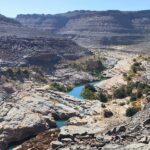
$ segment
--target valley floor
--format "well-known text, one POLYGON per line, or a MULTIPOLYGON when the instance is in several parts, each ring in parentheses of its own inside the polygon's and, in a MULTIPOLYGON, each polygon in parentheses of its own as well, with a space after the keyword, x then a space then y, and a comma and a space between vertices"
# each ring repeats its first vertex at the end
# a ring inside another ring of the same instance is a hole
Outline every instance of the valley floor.
POLYGON ((29 149, 46 150, 56 149, 65 150, 95 150, 99 149, 106 150, 112 149, 119 150, 133 149, 146 150, 150 149, 150 108, 149 104, 150 100, 150 56, 146 55, 140 55, 131 53, 106 51, 97 51, 93 50, 94 56, 80 59, 76 61, 69 61, 57 66, 55 71, 51 73, 44 73, 34 68, 19 68, 15 67, 10 69, 6 67, 1 68, 0 73, 0 150, 6 150, 12 143, 25 141, 15 148, 15 150, 25 150, 29 149), (82 95, 87 96, 82 99, 68 95, 68 92, 74 87, 80 84, 85 85, 82 92, 86 92, 82 95), (95 89, 95 90, 88 89, 88 96, 86 90, 87 83, 95 81, 99 81, 91 87, 95 89), (61 128, 57 129, 56 121, 67 121, 61 128), (101 63, 103 64, 104 68, 102 68, 101 63), (29 140, 23 141, 27 138, 29 140))

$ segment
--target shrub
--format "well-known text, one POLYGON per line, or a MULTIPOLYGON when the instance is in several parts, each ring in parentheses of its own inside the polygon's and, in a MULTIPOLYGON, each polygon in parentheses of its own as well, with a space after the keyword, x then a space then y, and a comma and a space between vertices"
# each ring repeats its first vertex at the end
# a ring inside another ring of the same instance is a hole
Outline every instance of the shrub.
POLYGON ((73 88, 70 86, 66 86, 62 84, 56 83, 52 83, 54 84, 51 84, 52 89, 55 90, 62 92, 68 92, 73 88))
POLYGON ((81 94, 82 97, 86 99, 93 100, 91 99, 95 99, 95 93, 89 89, 88 88, 84 88, 81 94))
POLYGON ((97 99, 101 101, 102 102, 106 103, 108 100, 107 95, 101 92, 97 95, 97 99))
POLYGON ((133 61, 136 62, 136 59, 134 57, 133 61))
POLYGON ((132 93, 133 88, 134 90, 134 83, 133 82, 129 82, 126 86, 125 91, 126 89, 126 93, 129 97, 132 93))
POLYGON ((94 86, 90 84, 86 84, 85 87, 85 89, 88 89, 93 92, 96 92, 96 90, 94 86))
POLYGON ((86 84, 81 94, 82 97, 86 99, 93 100, 91 99, 96 99, 96 98, 95 94, 96 90, 94 86, 90 84, 86 84))
POLYGON ((150 91, 150 87, 148 85, 143 91, 143 93, 147 95, 147 97, 150 91))
POLYGON ((141 63, 136 62, 131 66, 131 70, 133 73, 137 73, 137 71, 141 70, 141 63))
POLYGON ((35 74, 33 77, 33 79, 37 82, 47 83, 47 80, 44 78, 45 77, 39 74, 35 74))
POLYGON ((131 66, 131 69, 133 73, 137 73, 137 70, 135 66, 131 66))
POLYGON ((125 73, 123 74, 124 80, 129 81, 133 80, 132 79, 131 75, 128 75, 125 73))
POLYGON ((114 98, 124 98, 128 95, 126 95, 125 87, 123 86, 121 86, 121 87, 115 90, 114 90, 113 94, 114 98))
POLYGON ((131 100, 132 102, 137 100, 137 98, 135 94, 132 94, 130 98, 130 102, 131 100))
POLYGON ((102 108, 106 108, 106 105, 102 103, 101 106, 102 108))
POLYGON ((10 77, 13 77, 14 75, 14 73, 12 69, 10 67, 9 69, 8 67, 7 72, 10 77))
POLYGON ((89 59, 85 58, 87 59, 82 59, 74 62, 72 63, 71 64, 72 67, 75 68, 80 71, 84 71, 89 72, 94 75, 96 76, 100 74, 105 68, 103 64, 102 63, 101 59, 99 58, 87 58, 89 59))
POLYGON ((141 98, 143 95, 141 90, 138 90, 136 94, 137 99, 138 98, 141 98))
POLYGON ((119 104, 120 106, 124 106, 125 104, 125 102, 120 102, 119 104))
POLYGON ((30 74, 29 70, 25 69, 21 72, 23 72, 25 78, 29 78, 30 74))
POLYGON ((126 112, 126 116, 129 117, 130 117, 136 114, 139 110, 140 109, 133 107, 131 107, 127 109, 126 112))

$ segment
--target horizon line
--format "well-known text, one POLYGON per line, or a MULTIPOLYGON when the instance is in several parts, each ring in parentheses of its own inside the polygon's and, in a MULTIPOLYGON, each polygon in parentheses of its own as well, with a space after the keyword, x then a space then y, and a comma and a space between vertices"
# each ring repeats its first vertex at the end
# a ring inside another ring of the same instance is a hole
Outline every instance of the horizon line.
POLYGON ((64 14, 74 12, 86 11, 85 12, 87 11, 92 12, 100 12, 111 11, 126 12, 139 12, 146 11, 150 11, 150 9, 142 9, 132 10, 128 10, 114 9, 99 10, 82 9, 78 9, 80 10, 71 10, 62 12, 58 13, 60 12, 56 13, 35 13, 37 12, 30 13, 19 13, 14 16, 15 17, 8 16, 4 14, 0 13, 0 15, 2 15, 8 18, 15 18, 19 15, 55 15, 64 14))

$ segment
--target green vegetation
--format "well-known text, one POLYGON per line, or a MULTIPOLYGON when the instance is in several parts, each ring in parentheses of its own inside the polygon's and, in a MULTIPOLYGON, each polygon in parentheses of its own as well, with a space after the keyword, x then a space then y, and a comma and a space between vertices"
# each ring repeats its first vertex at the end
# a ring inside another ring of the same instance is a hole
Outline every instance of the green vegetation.
POLYGON ((44 83, 48 83, 47 82, 46 78, 42 75, 38 74, 35 74, 33 77, 33 81, 38 82, 42 83, 40 82, 44 83))
POLYGON ((126 95, 125 86, 121 86, 120 88, 114 90, 113 94, 114 98, 121 98, 119 99, 124 98, 128 95, 126 95))
POLYGON ((93 92, 96 92, 96 90, 94 86, 90 84, 86 84, 85 87, 85 89, 88 89, 93 92))
POLYGON ((127 74, 128 73, 124 73, 123 76, 125 81, 129 81, 128 82, 132 80, 132 76, 127 74))
POLYGON ((132 102, 137 100, 137 98, 135 94, 132 94, 130 98, 131 103, 132 102))
POLYGON ((11 68, 7 68, 1 71, 1 75, 2 75, 8 79, 9 80, 13 80, 23 82, 27 79, 27 80, 31 80, 37 82, 43 83, 47 83, 47 80, 44 75, 42 70, 40 69, 42 68, 32 67, 13 67, 11 68))
POLYGON ((79 71, 83 71, 88 72, 95 76, 100 76, 100 73, 105 69, 102 63, 100 58, 95 58, 91 57, 93 58, 86 58, 86 59, 84 58, 80 60, 76 61, 70 63, 69 66, 70 64, 72 68, 75 68, 79 71))
POLYGON ((128 96, 132 97, 130 99, 131 101, 135 101, 139 98, 141 98, 144 94, 147 95, 148 95, 148 93, 150 90, 150 86, 144 83, 136 82, 137 83, 132 82, 128 82, 127 85, 122 86, 114 90, 113 95, 114 98, 124 98, 128 96))
POLYGON ((132 82, 132 80, 135 76, 138 71, 142 71, 145 69, 140 65, 142 65, 140 61, 139 63, 136 59, 133 59, 133 63, 134 62, 132 66, 131 67, 130 71, 128 73, 124 73, 123 76, 126 81, 127 81, 127 85, 119 88, 114 91, 114 96, 115 98, 120 97, 120 98, 122 97, 123 98, 127 96, 130 96, 130 101, 132 102, 137 100, 138 99, 143 97, 143 95, 148 95, 148 93, 150 90, 150 86, 148 84, 139 82, 132 82), (117 93, 118 92, 120 93, 117 93))
POLYGON ((85 87, 82 92, 81 95, 83 98, 93 100, 91 99, 96 99, 102 101, 100 102, 106 103, 108 101, 108 97, 107 94, 106 94, 102 92, 98 93, 93 85, 87 84, 86 83, 85 87))
POLYGON ((125 104, 125 102, 120 102, 119 104, 120 106, 124 106, 125 104))
POLYGON ((135 59, 133 59, 133 63, 134 62, 130 69, 131 70, 127 73, 124 73, 123 76, 125 81, 130 82, 131 82, 133 78, 134 78, 138 71, 142 71, 144 68, 140 65, 142 65, 141 62, 137 62, 137 60, 135 59))
POLYGON ((2 73, 1 71, 2 75, 11 80, 18 80, 22 82, 24 82, 25 77, 27 80, 29 77, 30 72, 29 71, 27 67, 22 68, 24 67, 15 67, 13 68, 7 68, 7 69, 2 71, 2 73))
POLYGON ((106 106, 103 102, 101 105, 102 108, 106 108, 106 106))
POLYGON ((51 89, 62 92, 68 92, 72 90, 72 86, 66 85, 68 86, 58 83, 52 83, 51 85, 51 89))
POLYGON ((140 109, 133 107, 131 107, 126 110, 126 115, 127 117, 131 117, 136 114, 139 110, 140 109))
POLYGON ((107 103, 108 102, 108 98, 107 95, 101 92, 97 94, 97 99, 104 103, 107 103))
POLYGON ((85 85, 85 87, 82 92, 81 95, 83 98, 91 100, 96 98, 95 95, 96 90, 94 86, 89 84, 85 85))
POLYGON ((131 70, 133 73, 137 73, 137 72, 142 70, 141 63, 136 61, 135 59, 133 66, 132 64, 131 69, 131 70))

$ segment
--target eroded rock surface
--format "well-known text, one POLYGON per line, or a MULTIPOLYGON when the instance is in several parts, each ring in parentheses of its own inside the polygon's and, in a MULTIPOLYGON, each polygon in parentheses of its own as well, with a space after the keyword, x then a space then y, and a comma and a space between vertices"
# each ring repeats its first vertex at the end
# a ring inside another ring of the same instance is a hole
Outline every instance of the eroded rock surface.
POLYGON ((0 149, 5 150, 10 143, 17 141, 19 141, 25 138, 32 136, 49 128, 48 126, 48 122, 46 120, 42 115, 35 113, 31 111, 30 110, 18 105, 19 104, 8 103, 4 103, 0 105, 1 112, 0 115, 1 120, 0 123, 1 132, 0 137, 0 149))

